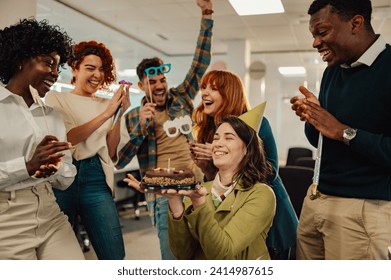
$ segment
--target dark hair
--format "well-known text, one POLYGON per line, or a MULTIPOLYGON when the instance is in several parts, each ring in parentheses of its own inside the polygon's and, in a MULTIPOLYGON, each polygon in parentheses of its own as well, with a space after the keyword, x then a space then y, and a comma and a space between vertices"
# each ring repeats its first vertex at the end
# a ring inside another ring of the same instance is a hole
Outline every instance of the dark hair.
POLYGON ((145 76, 146 76, 145 69, 149 68, 150 67, 157 67, 163 64, 163 60, 157 57, 153 57, 155 58, 147 58, 142 60, 138 65, 136 69, 139 80, 142 81, 145 76))
MULTIPOLYGON (((103 85, 107 86, 116 80, 116 72, 114 63, 113 58, 109 49, 103 43, 99 43, 93 40, 91 41, 84 41, 74 45, 73 48, 74 56, 69 59, 67 63, 73 69, 79 69, 80 65, 83 60, 85 56, 91 55, 95 55, 101 58, 103 67, 104 74, 104 78, 103 85)), ((75 77, 72 77, 72 85, 76 81, 75 77)))
POLYGON ((34 18, 27 19, 23 19, 18 23, 0 30, 0 80, 5 84, 7 84, 21 63, 25 60, 39 55, 48 54, 55 51, 60 57, 60 66, 63 67, 63 66, 72 53, 72 40, 65 31, 61 30, 59 26, 55 25, 49 25, 47 20, 38 21, 34 18))
POLYGON ((229 71, 221 70, 212 70, 205 74, 202 79, 200 87, 202 91, 209 84, 213 86, 218 90, 222 97, 223 103, 221 107, 216 113, 214 117, 211 117, 205 114, 204 110, 205 110, 203 103, 202 103, 194 110, 193 117, 195 124, 194 130, 197 138, 197 142, 204 143, 208 142, 210 143, 213 139, 217 124, 221 122, 224 116, 229 115, 239 116, 248 111, 250 107, 249 106, 241 79, 235 74, 229 71))
POLYGON ((234 130, 239 137, 244 143, 247 147, 247 152, 246 154, 240 163, 239 168, 239 172, 233 177, 241 178, 242 182, 244 188, 250 188, 258 182, 265 183, 267 178, 272 172, 272 168, 271 164, 267 161, 264 149, 262 140, 258 137, 257 132, 246 124, 243 120, 235 116, 225 116, 219 126, 224 123, 228 123, 234 130))
POLYGON ((361 15, 364 19, 364 23, 368 30, 372 30, 371 22, 371 18, 372 8, 370 0, 314 0, 310 6, 308 12, 309 15, 312 15, 329 5, 331 7, 331 11, 338 14, 340 18, 345 20, 345 21, 349 20, 356 15, 361 15))

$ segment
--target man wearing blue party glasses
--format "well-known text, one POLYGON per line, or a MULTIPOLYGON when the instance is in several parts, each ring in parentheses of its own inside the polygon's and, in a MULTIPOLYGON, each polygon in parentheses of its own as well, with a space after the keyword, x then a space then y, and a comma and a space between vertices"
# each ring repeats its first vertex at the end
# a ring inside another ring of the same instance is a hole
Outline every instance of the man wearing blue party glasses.
MULTIPOLYGON (((200 8, 202 16, 200 32, 197 41, 197 45, 191 66, 183 82, 176 87, 168 88, 166 75, 171 69, 171 64, 166 64, 158 57, 143 59, 137 67, 137 74, 139 78, 138 87, 146 93, 141 106, 133 109, 126 116, 126 122, 131 141, 120 151, 117 168, 122 168, 131 161, 133 157, 137 155, 140 167, 141 176, 144 176, 146 171, 157 167, 167 167, 169 162, 174 169, 190 169, 195 172, 197 168, 191 158, 187 141, 193 141, 192 134, 185 129, 177 129, 176 133, 166 133, 173 124, 181 124, 184 119, 191 119, 194 107, 193 101, 199 90, 199 85, 202 77, 210 63, 211 55, 211 42, 213 22, 212 18, 213 10, 212 0, 195 0, 200 8)), ((160 242, 161 255, 162 259, 175 259, 170 249, 168 238, 168 202, 166 198, 152 193, 145 193, 148 204, 148 209, 154 225, 156 225, 160 242)))

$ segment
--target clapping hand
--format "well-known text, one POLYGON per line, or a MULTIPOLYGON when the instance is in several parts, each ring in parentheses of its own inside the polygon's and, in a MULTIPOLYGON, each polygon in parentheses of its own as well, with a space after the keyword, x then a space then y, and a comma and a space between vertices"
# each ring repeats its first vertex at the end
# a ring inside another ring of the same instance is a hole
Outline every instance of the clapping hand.
POLYGON ((65 154, 62 152, 70 149, 71 145, 67 142, 60 142, 55 136, 47 135, 38 145, 31 159, 26 162, 26 167, 29 175, 38 178, 45 178, 51 176, 56 173, 60 166, 62 158, 65 154))
POLYGON ((307 102, 311 102, 318 105, 320 104, 318 100, 315 95, 306 88, 303 86, 299 86, 299 90, 304 96, 305 97, 301 97, 295 96, 290 99, 291 107, 292 110, 295 111, 296 115, 299 116, 301 121, 306 121, 307 114, 306 116, 305 111, 305 103, 307 102))
POLYGON ((342 123, 324 108, 320 106, 320 102, 318 100, 315 95, 306 88, 302 86, 298 88, 305 98, 300 98, 296 96, 291 99, 290 101, 292 105, 291 108, 295 111, 296 115, 300 117, 300 120, 304 121, 310 124, 316 128, 321 134, 328 138, 333 140, 342 141, 343 130, 347 128, 348 126, 342 123))
POLYGON ((189 143, 189 148, 191 153, 191 157, 197 166, 203 170, 207 167, 208 163, 212 160, 212 153, 211 144, 209 143, 204 144, 200 143, 189 143))

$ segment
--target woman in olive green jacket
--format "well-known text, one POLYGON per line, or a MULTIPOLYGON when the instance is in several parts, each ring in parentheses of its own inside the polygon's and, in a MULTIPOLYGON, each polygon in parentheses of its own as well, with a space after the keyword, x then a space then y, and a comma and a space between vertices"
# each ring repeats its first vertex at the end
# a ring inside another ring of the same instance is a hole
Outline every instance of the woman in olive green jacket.
POLYGON ((212 181, 204 185, 207 191, 206 202, 192 212, 191 201, 186 199, 184 216, 178 220, 171 218, 169 221, 169 235, 171 248, 175 256, 179 259, 241 259, 245 260, 254 259, 270 259, 266 245, 266 238, 274 216, 275 199, 273 193, 267 185, 260 183, 255 184, 251 189, 247 190, 239 182, 234 189, 220 205, 216 209, 213 203, 211 194, 212 181))
POLYGON ((274 217, 276 201, 272 189, 264 183, 271 170, 270 164, 266 161, 261 142, 255 131, 238 118, 231 116, 225 118, 217 130, 212 143, 213 161, 215 165, 219 170, 214 180, 193 191, 181 191, 177 193, 186 196, 184 204, 173 190, 165 191, 169 197, 170 210, 169 229, 170 246, 175 256, 179 259, 270 259, 266 244, 266 238, 274 217))

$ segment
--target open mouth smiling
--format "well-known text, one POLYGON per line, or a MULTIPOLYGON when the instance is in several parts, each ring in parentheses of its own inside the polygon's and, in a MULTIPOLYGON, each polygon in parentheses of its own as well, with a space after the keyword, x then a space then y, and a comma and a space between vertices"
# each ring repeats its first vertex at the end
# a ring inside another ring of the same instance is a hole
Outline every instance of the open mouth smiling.
POLYGON ((322 58, 323 61, 326 61, 329 54, 330 56, 331 52, 330 50, 322 50, 324 51, 320 51, 319 53, 322 58))
POLYGON ((203 101, 206 106, 211 105, 214 103, 213 101, 209 100, 203 99, 203 101))

